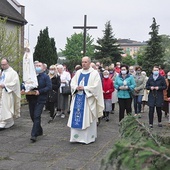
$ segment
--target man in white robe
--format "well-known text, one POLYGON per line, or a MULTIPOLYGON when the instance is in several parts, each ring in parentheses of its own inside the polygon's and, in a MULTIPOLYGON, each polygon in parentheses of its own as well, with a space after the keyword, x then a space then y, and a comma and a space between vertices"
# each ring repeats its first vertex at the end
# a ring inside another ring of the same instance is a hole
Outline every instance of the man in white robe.
POLYGON ((2 59, 1 62, 1 67, 3 71, 2 70, 1 77, 0 86, 1 90, 0 105, 0 128, 8 128, 14 125, 14 119, 12 118, 16 118, 20 117, 20 101, 21 97, 20 92, 20 86, 19 77, 16 71, 12 70, 14 69, 10 67, 7 59, 2 59))
POLYGON ((102 116, 103 114, 104 106, 103 93, 101 79, 97 71, 93 69, 90 65, 91 61, 89 57, 83 57, 82 60, 82 69, 78 70, 73 78, 72 77, 71 83, 72 95, 72 99, 70 109, 70 114, 67 126, 71 128, 71 133, 70 142, 78 142, 88 144, 92 142, 94 142, 97 137, 97 124, 98 118, 102 116))

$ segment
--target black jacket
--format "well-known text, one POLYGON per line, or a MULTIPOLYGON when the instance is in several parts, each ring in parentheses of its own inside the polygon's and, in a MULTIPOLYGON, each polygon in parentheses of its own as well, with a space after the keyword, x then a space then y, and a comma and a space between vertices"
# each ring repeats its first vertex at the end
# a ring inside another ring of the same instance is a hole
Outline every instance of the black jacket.
POLYGON ((148 97, 148 106, 154 107, 154 106, 158 107, 162 107, 163 105, 164 100, 163 95, 163 90, 167 88, 166 82, 164 77, 160 75, 158 77, 155 81, 153 78, 153 75, 151 75, 148 80, 146 84, 146 89, 149 90, 150 90, 148 97), (160 88, 157 90, 151 90, 151 86, 155 86, 154 87, 158 86, 160 88))
POLYGON ((61 83, 60 76, 57 75, 57 76, 52 77, 51 80, 52 84, 52 88, 49 92, 48 95, 47 102, 57 102, 58 96, 58 91, 61 83))

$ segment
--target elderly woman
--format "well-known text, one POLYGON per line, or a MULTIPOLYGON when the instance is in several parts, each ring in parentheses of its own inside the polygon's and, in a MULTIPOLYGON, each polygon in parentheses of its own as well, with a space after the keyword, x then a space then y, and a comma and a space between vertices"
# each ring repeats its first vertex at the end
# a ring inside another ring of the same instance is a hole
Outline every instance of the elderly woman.
MULTIPOLYGON (((144 94, 142 100, 142 112, 146 111, 144 110, 145 106, 147 103, 148 99, 148 95, 149 91, 145 88, 144 90, 144 94)), ((145 71, 142 71, 141 73, 145 78, 145 86, 146 88, 146 83, 148 79, 148 78, 145 71)))
POLYGON ((55 102, 56 103, 57 103, 58 95, 58 90, 60 86, 60 77, 57 73, 57 69, 55 65, 51 65, 49 68, 49 74, 48 74, 51 80, 52 84, 52 90, 49 91, 49 93, 46 106, 47 108, 50 112, 50 117, 49 124, 55 117, 56 113, 54 113, 55 102))
POLYGON ((103 114, 103 117, 108 123, 109 119, 109 114, 112 110, 112 93, 114 90, 113 82, 111 78, 109 78, 109 71, 107 70, 106 69, 103 73, 103 77, 102 81, 103 89, 104 102, 105 106, 103 114))
POLYGON ((71 76, 69 72, 65 71, 63 65, 58 65, 57 68, 58 72, 60 76, 61 83, 59 93, 59 102, 58 109, 59 113, 58 111, 57 116, 60 116, 61 114, 61 118, 65 118, 65 115, 68 110, 68 107, 69 95, 66 95, 62 93, 62 87, 65 86, 69 85, 71 78, 71 76))
POLYGON ((143 99, 145 84, 146 86, 145 77, 141 74, 142 68, 139 66, 138 65, 135 69, 134 80, 135 78, 136 88, 135 86, 133 95, 134 105, 134 109, 135 113, 134 116, 138 116, 138 118, 141 118, 141 114, 139 113, 141 113, 142 103, 142 97, 143 99))

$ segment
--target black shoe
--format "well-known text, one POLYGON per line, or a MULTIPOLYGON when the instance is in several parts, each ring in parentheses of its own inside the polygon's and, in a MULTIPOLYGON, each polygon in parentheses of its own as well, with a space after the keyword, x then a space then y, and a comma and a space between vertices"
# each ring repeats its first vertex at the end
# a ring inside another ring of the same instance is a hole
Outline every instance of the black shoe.
POLYGON ((36 142, 37 138, 38 137, 33 137, 33 136, 29 139, 33 142, 32 143, 36 142))
POLYGON ((151 124, 150 123, 149 128, 153 129, 153 125, 151 124))
POLYGON ((160 123, 158 123, 158 127, 162 127, 162 124, 160 123))
POLYGON ((107 123, 109 121, 109 117, 106 117, 105 121, 106 120, 107 123))

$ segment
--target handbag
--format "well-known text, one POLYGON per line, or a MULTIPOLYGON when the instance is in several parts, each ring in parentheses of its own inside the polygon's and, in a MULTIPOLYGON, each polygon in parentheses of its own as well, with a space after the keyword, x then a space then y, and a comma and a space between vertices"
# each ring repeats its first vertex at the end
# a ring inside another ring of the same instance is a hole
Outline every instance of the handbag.
POLYGON ((57 98, 57 92, 53 90, 51 90, 50 92, 49 90, 49 94, 48 98, 49 102, 56 102, 57 98))
POLYGON ((71 86, 66 84, 66 85, 61 87, 61 91, 63 95, 70 95, 71 93, 71 86))

